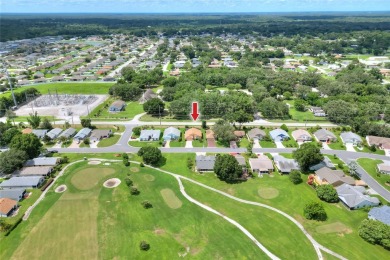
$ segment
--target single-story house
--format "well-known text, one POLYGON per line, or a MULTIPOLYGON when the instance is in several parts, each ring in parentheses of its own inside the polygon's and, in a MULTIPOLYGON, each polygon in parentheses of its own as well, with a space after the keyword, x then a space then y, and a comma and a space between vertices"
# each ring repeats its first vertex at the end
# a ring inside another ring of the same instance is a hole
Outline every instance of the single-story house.
POLYGON ((140 134, 140 141, 158 141, 160 139, 160 135, 161 131, 159 130, 142 130, 140 134))
POLYGON ((51 130, 46 134, 51 140, 52 138, 52 140, 57 138, 61 133, 63 130, 60 128, 55 128, 51 130))
POLYGON ((362 143, 362 140, 360 136, 352 132, 342 132, 340 135, 340 137, 342 141, 344 144, 351 143, 354 145, 358 145, 362 143))
POLYGON ((26 167, 41 166, 53 166, 57 165, 60 161, 60 158, 58 157, 38 157, 25 161, 27 162, 23 165, 26 167))
POLYGON ((89 137, 90 133, 91 135, 92 130, 89 128, 84 128, 80 130, 74 137, 74 139, 78 141, 79 142, 81 141, 79 140, 83 140, 88 137, 89 137))
POLYGON ((381 203, 380 202, 378 198, 369 196, 364 194, 365 190, 365 188, 360 186, 352 186, 348 184, 342 184, 342 185, 336 188, 339 198, 343 203, 345 205, 351 210, 360 208, 365 207, 377 206, 381 203))
POLYGON ((111 104, 109 108, 109 112, 119 112, 123 110, 125 108, 126 104, 125 102, 121 100, 116 100, 118 101, 115 101, 111 104))
POLYGON ((256 139, 261 140, 266 136, 266 132, 265 131, 258 128, 255 128, 251 129, 248 133, 248 138, 251 139, 256 139))
POLYGON ((245 131, 237 131, 239 130, 233 132, 233 133, 237 138, 241 138, 245 136, 245 131))
POLYGON ((320 170, 320 169, 325 167, 335 170, 336 168, 335 166, 328 157, 324 156, 324 160, 317 164, 310 167, 309 170, 311 171, 315 171, 320 170))
POLYGON ((39 139, 41 139, 47 134, 48 130, 46 129, 33 129, 32 132, 32 134, 36 135, 39 139))
POLYGON ((93 129, 90 136, 90 140, 94 142, 99 141, 104 138, 107 138, 111 136, 112 132, 113 131, 109 130, 93 129))
POLYGON ((335 134, 328 130, 324 129, 318 129, 314 134, 314 135, 318 141, 323 142, 336 142, 337 140, 337 138, 335 134))
POLYGON ((373 136, 366 136, 367 144, 370 146, 374 145, 375 146, 381 149, 390 149, 390 138, 381 137, 373 136))
POLYGON ((271 173, 274 169, 274 167, 271 159, 264 155, 261 155, 257 158, 250 158, 249 160, 249 164, 253 173, 258 173, 259 177, 260 176, 263 174, 267 174, 271 173))
POLYGON ((26 128, 22 130, 22 134, 31 134, 33 130, 30 128, 26 128))
POLYGON ((159 97, 153 92, 153 90, 151 89, 147 89, 143 94, 139 100, 138 101, 142 104, 146 102, 151 99, 159 97))
POLYGON ((4 190, 0 190, 0 198, 8 198, 14 200, 19 201, 23 199, 26 193, 26 189, 2 189, 4 190))
POLYGON ((174 127, 169 127, 164 130, 163 137, 164 140, 176 140, 180 138, 181 134, 180 130, 174 127))
POLYGON ((0 198, 0 217, 9 217, 12 213, 17 207, 17 201, 7 198, 0 198))
POLYGON ((379 221, 385 224, 390 225, 390 206, 384 205, 386 206, 372 208, 369 212, 368 214, 368 218, 370 219, 379 221))
POLYGON ((269 133, 272 139, 276 142, 280 142, 290 138, 290 137, 286 131, 281 129, 275 129, 269 132, 269 133))
POLYGON ((216 158, 216 156, 211 156, 197 155, 196 158, 196 170, 199 172, 210 172, 214 170, 214 166, 216 158))
POLYGON ((313 116, 320 117, 325 117, 326 115, 325 111, 320 107, 311 107, 309 110, 315 115, 313 116))
POLYGON ((213 130, 209 129, 210 130, 206 130, 206 138, 207 140, 211 139, 215 139, 215 135, 213 130))
POLYGON ((298 142, 302 142, 311 141, 312 139, 312 138, 309 132, 305 130, 301 129, 300 129, 293 131, 291 134, 295 141, 298 142))
POLYGON ((58 136, 59 138, 64 137, 67 139, 71 138, 72 137, 76 134, 76 129, 72 128, 69 128, 65 130, 58 136))
POLYGON ((291 171, 296 170, 300 170, 298 163, 293 159, 289 159, 279 155, 277 155, 273 157, 274 162, 279 172, 283 174, 289 174, 291 171))
POLYGON ((383 161, 383 163, 377 165, 377 169, 379 173, 386 174, 390 174, 390 161, 383 161))
POLYGON ((238 163, 241 167, 246 167, 246 162, 245 158, 241 155, 236 155, 234 156, 238 163))
POLYGON ((333 170, 326 167, 324 167, 314 172, 316 173, 315 174, 315 179, 314 177, 315 182, 319 185, 330 184, 335 187, 339 186, 344 184, 355 185, 356 183, 355 179, 349 176, 346 176, 343 171, 339 170, 333 170))
POLYGON ((26 177, 13 177, 0 183, 0 188, 7 189, 11 189, 30 188, 36 188, 40 186, 44 181, 44 177, 40 176, 30 176, 26 177))
POLYGON ((202 138, 202 134, 201 130, 200 130, 196 128, 192 128, 188 129, 185 133, 185 139, 186 141, 190 141, 200 139, 202 138))
POLYGON ((14 172, 14 175, 23 176, 46 176, 50 174, 52 172, 53 168, 52 166, 38 166, 36 167, 24 167, 21 169, 14 172))

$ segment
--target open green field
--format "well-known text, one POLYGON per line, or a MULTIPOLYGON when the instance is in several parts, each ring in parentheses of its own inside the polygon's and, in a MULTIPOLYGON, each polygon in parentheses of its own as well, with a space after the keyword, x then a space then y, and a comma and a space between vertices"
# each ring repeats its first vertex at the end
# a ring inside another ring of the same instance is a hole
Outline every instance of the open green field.
POLYGON ((102 139, 97 145, 97 147, 106 147, 114 145, 118 142, 121 136, 119 135, 115 135, 115 134, 111 136, 112 137, 102 139))
POLYGON ((47 197, 33 212, 29 220, 20 224, 8 237, 2 239, 0 246, 0 259, 80 259, 126 259, 130 256, 134 259, 178 259, 180 255, 200 259, 214 259, 218 258, 237 259, 245 259, 266 258, 265 254, 235 227, 214 214, 210 213, 187 201, 180 193, 176 181, 171 177, 151 169, 132 166, 131 171, 120 163, 108 166, 92 165, 82 162, 71 167, 64 176, 60 178, 58 184, 66 184, 68 188, 62 195, 50 191, 47 197), (135 186, 142 192, 137 196, 130 196, 124 181, 125 176, 130 173, 135 186), (102 188, 102 183, 110 177, 120 178, 123 182, 115 189, 102 188), (151 245, 151 249, 146 252, 139 250, 139 242, 145 240, 151 245), (153 208, 146 210, 140 205, 143 200, 151 201, 153 208), (94 180, 86 186, 79 181, 88 179, 95 173, 94 180))
POLYGON ((358 161, 359 165, 368 173, 379 183, 386 189, 390 191, 390 186, 385 183, 390 182, 390 175, 382 174, 378 173, 376 167, 376 166, 384 161, 380 160, 376 160, 365 158, 359 158, 358 161))
MULTIPOLYGON (((87 82, 83 83, 77 82, 78 83, 65 82, 67 83, 61 82, 63 83, 49 83, 33 85, 26 86, 17 88, 13 91, 20 92, 25 89, 31 88, 31 87, 35 88, 42 94, 47 94, 49 90, 53 94, 56 90, 60 94, 108 94, 109 88, 115 83, 95 83, 87 82)), ((10 91, 0 94, 0 97, 6 96, 7 97, 11 95, 10 91)))

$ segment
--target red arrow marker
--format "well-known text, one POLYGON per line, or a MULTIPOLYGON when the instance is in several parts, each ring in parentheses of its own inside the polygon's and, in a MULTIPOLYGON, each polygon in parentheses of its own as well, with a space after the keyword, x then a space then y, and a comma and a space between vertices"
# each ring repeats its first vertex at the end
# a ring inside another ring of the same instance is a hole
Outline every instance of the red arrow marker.
POLYGON ((192 111, 191 116, 194 121, 196 121, 198 118, 200 114, 199 115, 198 108, 198 102, 192 102, 192 111))

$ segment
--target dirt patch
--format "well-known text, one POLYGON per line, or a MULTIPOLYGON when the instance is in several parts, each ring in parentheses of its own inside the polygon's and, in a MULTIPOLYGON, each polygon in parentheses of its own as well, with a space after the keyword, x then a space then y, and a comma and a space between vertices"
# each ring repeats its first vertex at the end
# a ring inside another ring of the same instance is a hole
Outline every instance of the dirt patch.
POLYGON ((130 170, 132 172, 138 172, 141 170, 137 167, 131 167, 130 170))
POLYGON ((104 165, 111 165, 111 163, 104 163, 104 165))
POLYGON ((229 194, 232 195, 236 194, 235 193, 235 189, 230 187, 230 188, 225 189, 224 191, 229 194))
POLYGON ((114 188, 118 186, 121 182, 118 178, 112 178, 110 179, 109 179, 103 183, 103 186, 107 188, 114 188))
POLYGON ((147 181, 151 182, 155 180, 155 177, 154 176, 149 174, 145 174, 144 176, 143 174, 144 179, 147 181))
POLYGON ((165 230, 160 228, 156 228, 153 232, 155 233, 153 234, 159 235, 163 235, 167 232, 165 230))
POLYGON ((57 193, 62 193, 66 191, 67 190, 67 186, 65 185, 61 185, 59 186, 55 189, 56 194, 57 193))
POLYGON ((351 229, 342 223, 340 222, 334 222, 334 223, 323 225, 316 227, 316 231, 319 233, 323 234, 334 233, 347 234, 352 233, 352 229, 351 229))
POLYGON ((101 164, 101 161, 89 161, 88 164, 92 165, 96 165, 101 164))
POLYGON ((165 203, 172 209, 177 209, 181 207, 182 206, 182 202, 181 201, 175 194, 171 189, 162 189, 160 192, 163 198, 165 203))
POLYGON ((273 188, 261 188, 257 190, 259 191, 258 192, 259 196, 265 199, 271 199, 275 198, 279 196, 279 191, 277 189, 273 188))

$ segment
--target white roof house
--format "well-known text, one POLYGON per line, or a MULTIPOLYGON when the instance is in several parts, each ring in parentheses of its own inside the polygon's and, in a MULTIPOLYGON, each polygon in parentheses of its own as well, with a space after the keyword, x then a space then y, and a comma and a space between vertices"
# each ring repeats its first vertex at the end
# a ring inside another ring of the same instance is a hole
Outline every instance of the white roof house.
POLYGON ((369 196, 364 194, 365 190, 365 188, 360 186, 353 186, 346 184, 344 184, 336 188, 339 198, 348 208, 352 209, 356 209, 361 208, 367 206, 375 206, 379 205, 380 202, 378 198, 369 196))
POLYGON ((84 128, 80 130, 74 137, 74 139, 83 140, 90 135, 90 134, 92 130, 88 128, 84 128))
POLYGON ((271 137, 273 140, 278 142, 290 138, 290 137, 286 131, 281 129, 275 129, 269 132, 269 133, 271 137))
POLYGON ((352 132, 342 132, 340 135, 340 137, 342 140, 344 144, 351 143, 355 145, 360 144, 362 142, 362 138, 358 135, 352 132))
POLYGON ((163 135, 163 139, 166 140, 175 140, 179 138, 181 134, 180 130, 176 128, 172 127, 169 127, 165 129, 163 135))
POLYGON ((312 138, 309 132, 305 130, 301 129, 294 130, 291 134, 295 141, 300 142, 311 141, 312 138))
POLYGON ((32 159, 25 161, 27 162, 23 165, 27 167, 38 166, 54 166, 58 164, 60 159, 61 158, 55 157, 39 157, 37 158, 32 159))
POLYGON ((161 131, 159 130, 142 130, 140 134, 140 141, 148 141, 152 140, 153 141, 157 141, 159 140, 161 131))
POLYGON ((69 138, 72 137, 74 134, 75 136, 76 131, 77 130, 73 128, 69 128, 65 130, 58 136, 61 137, 69 138))

